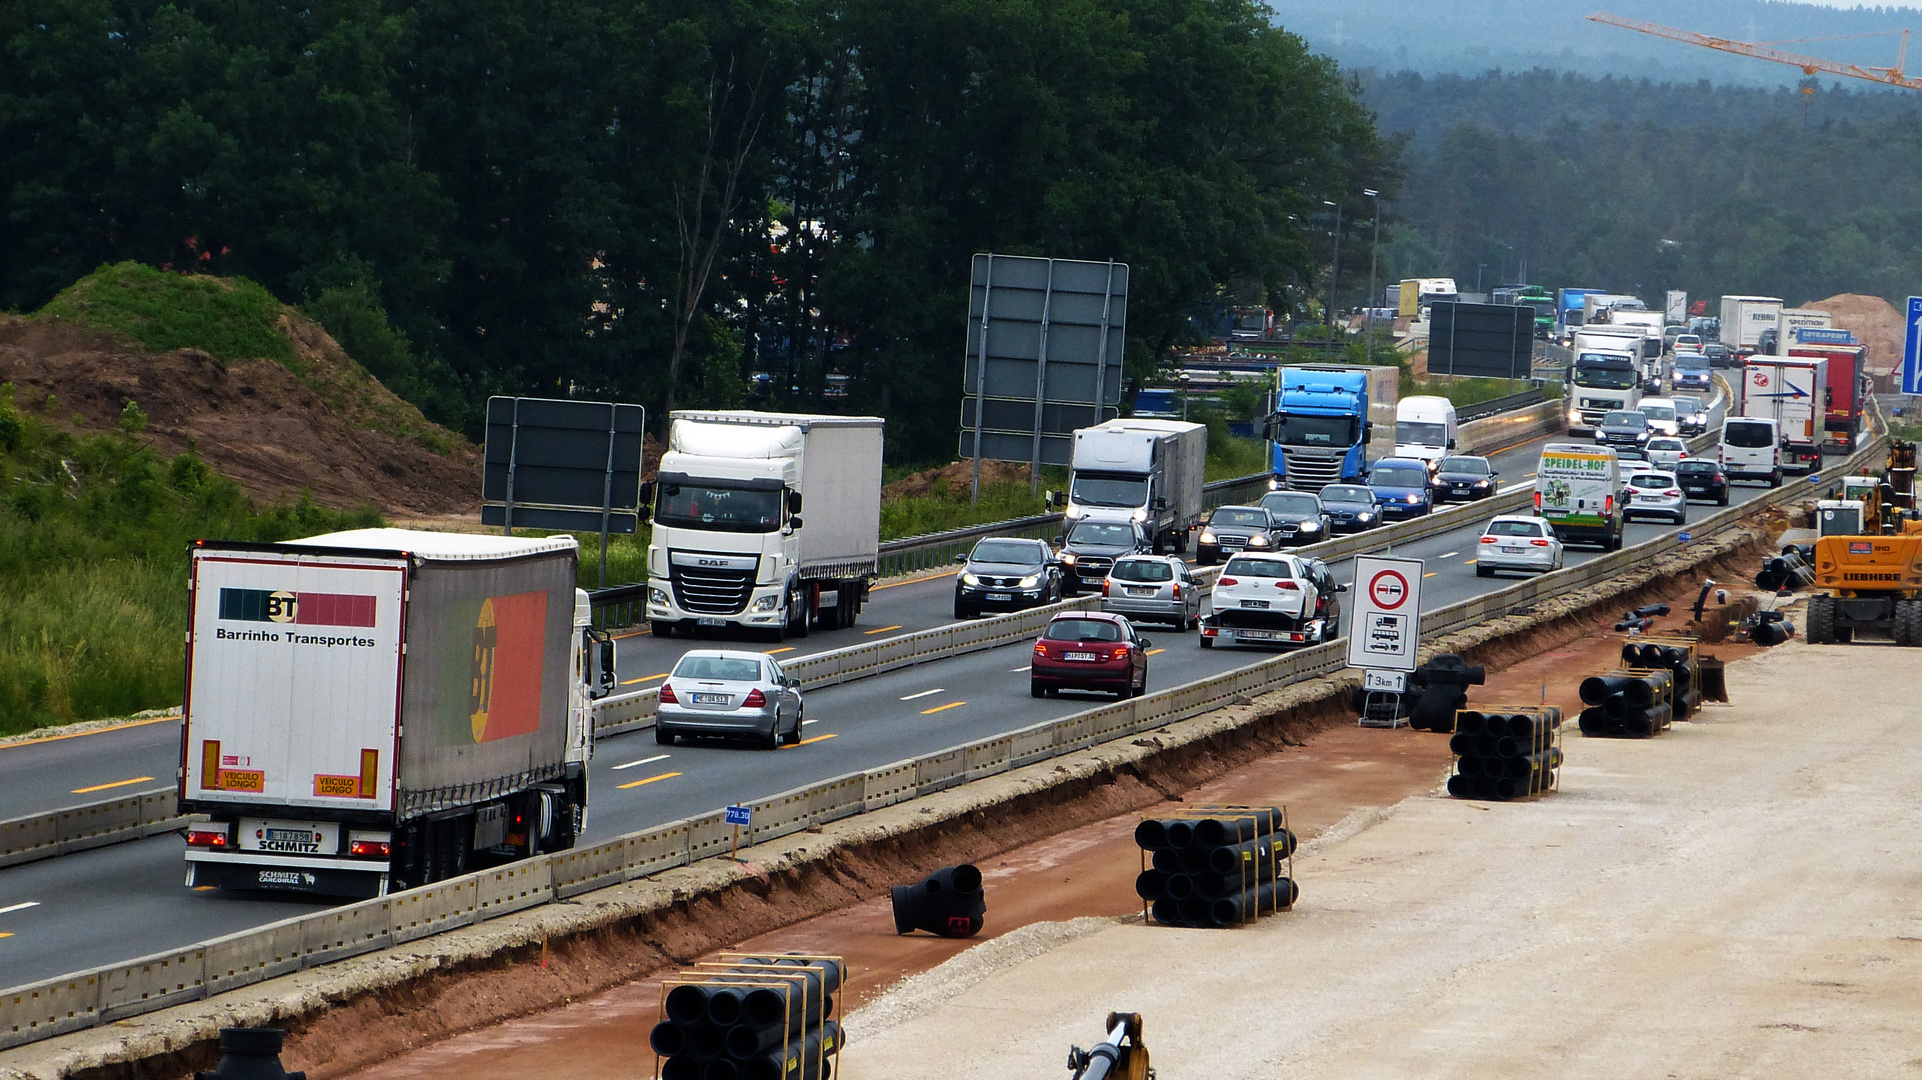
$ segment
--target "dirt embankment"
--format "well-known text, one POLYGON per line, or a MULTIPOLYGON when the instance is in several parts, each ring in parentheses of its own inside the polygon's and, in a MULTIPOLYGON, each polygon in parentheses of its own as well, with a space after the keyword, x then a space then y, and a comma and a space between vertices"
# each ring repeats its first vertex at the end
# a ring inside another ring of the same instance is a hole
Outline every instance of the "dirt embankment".
POLYGON ((14 384, 17 406, 55 426, 83 433, 112 430, 130 399, 147 415, 146 428, 138 437, 162 456, 177 455, 192 446, 214 470, 236 481, 253 497, 269 502, 298 499, 305 491, 317 502, 340 509, 372 505, 392 516, 442 515, 472 510, 479 497, 479 452, 461 436, 432 424, 352 361, 317 324, 291 315, 282 321, 303 376, 269 359, 243 359, 223 363, 194 348, 151 354, 108 335, 54 319, 0 316, 0 381, 14 384))
MULTIPOLYGON (((949 492, 959 492, 972 489, 974 461, 970 460, 955 462, 943 467, 914 473, 882 487, 883 501, 930 495, 939 482, 945 481, 949 492)), ((1031 469, 1027 466, 984 460, 981 464, 981 480, 984 485, 996 483, 1031 484, 1031 469)))
POLYGON ((1857 340, 1868 346, 1870 371, 1879 376, 1885 376, 1901 365, 1905 336, 1902 315, 1888 301, 1878 297, 1855 294, 1840 294, 1824 300, 1808 303, 1806 307, 1830 313, 1835 327, 1854 331, 1857 340))

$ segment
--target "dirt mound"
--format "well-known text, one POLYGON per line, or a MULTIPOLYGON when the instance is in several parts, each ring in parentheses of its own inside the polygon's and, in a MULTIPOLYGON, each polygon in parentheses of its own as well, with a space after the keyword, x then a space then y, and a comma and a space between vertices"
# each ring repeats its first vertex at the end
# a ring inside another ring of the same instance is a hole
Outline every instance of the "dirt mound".
POLYGON ((1887 301, 1879 297, 1856 294, 1840 294, 1824 300, 1808 303, 1807 307, 1831 313, 1835 327, 1853 331, 1858 341, 1868 346, 1870 371, 1881 376, 1900 367, 1905 339, 1903 315, 1887 301))
MULTIPOLYGON (((916 472, 883 487, 882 496, 884 501, 930 495, 939 482, 946 481, 946 489, 951 492, 963 492, 971 490, 973 482, 973 460, 955 462, 941 468, 916 472)), ((1031 471, 1029 466, 984 460, 981 464, 981 482, 985 485, 995 483, 1031 484, 1031 471)))
POLYGON ((129 398, 148 416, 139 438, 161 455, 178 455, 192 445, 214 470, 237 481, 251 496, 271 502, 310 494, 316 502, 341 509, 372 505, 391 515, 432 515, 471 511, 479 496, 479 452, 461 436, 435 425, 359 367, 321 327, 290 312, 280 323, 293 344, 298 371, 266 358, 222 362, 195 348, 150 354, 110 335, 59 320, 0 315, 0 381, 14 384, 18 406, 54 425, 79 432, 112 430, 129 398))

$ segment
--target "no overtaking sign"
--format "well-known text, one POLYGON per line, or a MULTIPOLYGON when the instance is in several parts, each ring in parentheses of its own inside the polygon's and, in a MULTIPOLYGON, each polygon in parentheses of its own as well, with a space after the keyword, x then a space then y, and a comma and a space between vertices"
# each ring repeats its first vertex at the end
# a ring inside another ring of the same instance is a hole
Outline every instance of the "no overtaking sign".
POLYGON ((1349 629, 1347 662, 1351 666, 1370 669, 1409 671, 1415 670, 1421 602, 1420 595, 1423 561, 1369 556, 1356 558, 1355 581, 1355 612, 1349 629))

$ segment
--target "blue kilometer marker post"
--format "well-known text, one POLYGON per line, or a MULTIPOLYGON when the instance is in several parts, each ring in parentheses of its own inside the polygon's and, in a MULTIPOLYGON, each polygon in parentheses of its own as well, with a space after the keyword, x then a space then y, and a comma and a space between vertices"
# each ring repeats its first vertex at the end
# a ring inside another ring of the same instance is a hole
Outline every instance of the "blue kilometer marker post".
POLYGON ((1922 297, 1910 296, 1908 300, 1905 330, 1906 335, 1902 375, 1903 394, 1922 394, 1922 297))

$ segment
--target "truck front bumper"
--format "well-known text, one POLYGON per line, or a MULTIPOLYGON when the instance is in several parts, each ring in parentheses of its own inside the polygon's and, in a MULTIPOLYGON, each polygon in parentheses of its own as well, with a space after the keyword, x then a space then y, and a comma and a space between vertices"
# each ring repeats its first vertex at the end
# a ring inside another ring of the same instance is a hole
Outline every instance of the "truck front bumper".
POLYGON ((212 886, 220 888, 289 891, 345 897, 370 898, 387 895, 390 867, 386 861, 286 856, 244 851, 209 851, 189 848, 186 853, 185 886, 190 887, 212 886))
POLYGON ((650 595, 646 610, 649 621, 670 623, 681 629, 700 627, 728 627, 773 628, 782 624, 785 616, 780 607, 785 587, 777 584, 755 587, 742 611, 724 614, 706 614, 684 610, 670 599, 664 601, 657 595, 650 595))

